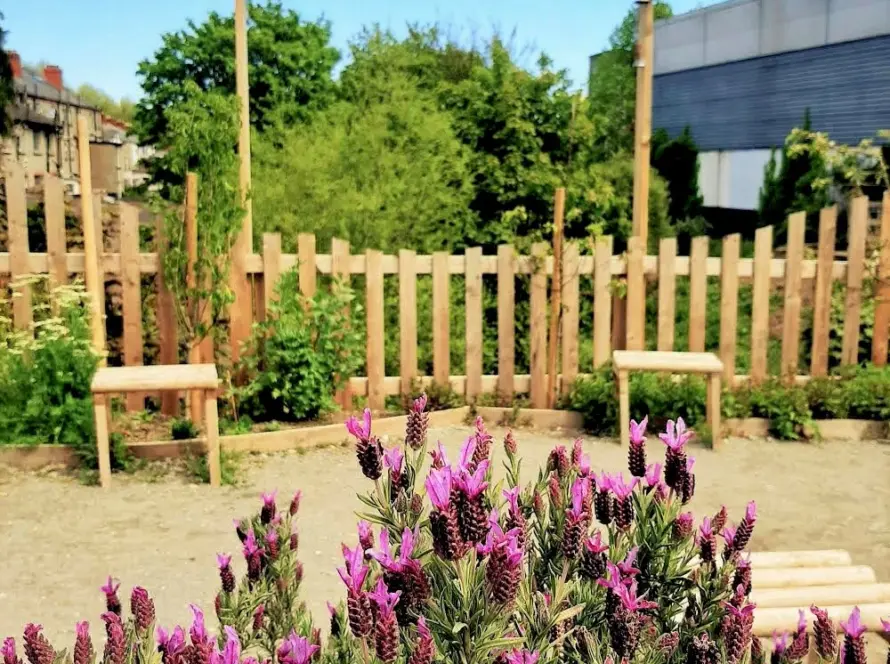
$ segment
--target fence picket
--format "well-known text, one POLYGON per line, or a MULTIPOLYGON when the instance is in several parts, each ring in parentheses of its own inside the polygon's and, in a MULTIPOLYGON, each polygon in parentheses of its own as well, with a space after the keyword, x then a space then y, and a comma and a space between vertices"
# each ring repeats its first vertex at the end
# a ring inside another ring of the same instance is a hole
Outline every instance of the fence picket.
POLYGON ((724 382, 730 386, 735 374, 735 364, 737 333, 738 303, 738 265, 741 239, 739 234, 731 234, 723 238, 721 257, 721 300, 720 323, 720 356, 724 364, 724 382))
POLYGON ((276 290, 281 274, 281 235, 277 233, 263 233, 263 291, 264 307, 267 312, 272 303, 278 299, 276 290))
POLYGON ((514 316, 515 302, 515 277, 516 265, 514 248, 509 245, 499 245, 498 250, 497 261, 498 325, 498 372, 497 387, 498 397, 504 404, 512 401, 514 390, 515 355, 515 320, 514 316))
POLYGON ((449 255, 445 252, 435 252, 432 259, 433 321, 433 365, 434 381, 441 386, 448 386, 450 374, 450 327, 449 298, 450 278, 448 266, 449 255))
POLYGON ((466 368, 466 396, 468 400, 475 399, 482 391, 482 274, 481 268, 482 252, 481 247, 470 247, 465 250, 466 265, 465 280, 466 334, 465 354, 466 368))
POLYGON ((755 248, 752 291, 751 354, 751 361, 750 375, 753 382, 761 381, 767 376, 767 358, 769 331, 770 299, 770 271, 772 256, 772 244, 773 232, 772 225, 758 229, 755 233, 755 248))
POLYGON ((673 351, 674 341, 675 315, 675 295, 676 289, 675 262, 677 250, 677 242, 675 237, 660 238, 659 244, 658 267, 658 329, 657 350, 662 351, 673 351))
POLYGON ((703 236, 693 238, 691 243, 690 260, 689 295, 689 329, 688 334, 689 352, 703 352, 705 348, 707 287, 707 279, 708 237, 703 236))
POLYGON ((788 380, 792 380, 797 374, 799 359, 802 276, 801 265, 803 258, 804 238, 807 213, 799 212, 790 215, 788 219, 788 232, 785 263, 785 275, 782 350, 782 375, 788 380))
POLYGON ((300 291, 304 297, 311 298, 315 295, 317 278, 316 263, 316 239, 314 234, 304 233, 298 234, 298 275, 300 291))
POLYGON ((411 250, 400 250, 398 258, 399 300, 400 371, 401 382, 400 389, 402 395, 410 395, 413 381, 417 375, 417 316, 416 293, 416 253, 411 250))
MULTIPOLYGON (((139 209, 123 202, 120 209, 121 232, 121 269, 123 332, 123 362, 125 366, 138 366, 143 364, 143 337, 141 283, 141 277, 139 267, 139 209)), ((145 408, 145 393, 127 393, 125 402, 127 411, 139 411, 145 408)))
POLYGON ((530 293, 530 374, 531 378, 530 393, 531 407, 536 408, 547 408, 547 378, 546 374, 547 348, 547 277, 545 265, 549 244, 539 242, 532 245, 532 253, 534 266, 531 278, 530 293))
POLYGON ((872 361, 875 366, 885 366, 888 358, 888 327, 890 327, 890 192, 884 191, 881 215, 881 222, 878 248, 880 257, 877 272, 877 279, 875 285, 875 298, 876 302, 874 318, 874 326, 872 350, 872 361))
POLYGON ((813 334, 811 353, 811 375, 815 377, 828 375, 828 350, 830 326, 831 302, 833 283, 832 272, 836 238, 837 207, 833 206, 820 211, 817 270, 815 280, 813 334))
POLYGON ((579 248, 577 242, 569 242, 564 245, 563 258, 563 281, 562 296, 563 304, 562 327, 562 376, 561 393, 567 394, 578 373, 578 365, 579 343, 578 339, 579 327, 579 313, 580 269, 579 248))
POLYGON ((610 292, 613 240, 612 236, 602 236, 596 239, 595 250, 594 287, 594 346, 593 361, 595 369, 609 361, 611 352, 611 328, 612 296, 610 292))
POLYGON ((847 286, 844 312, 844 323, 841 365, 851 365, 858 363, 859 336, 861 316, 862 286, 863 282, 868 214, 868 197, 862 196, 851 200, 848 218, 848 241, 847 286))
MULTIPOLYGON (((348 241, 337 238, 333 238, 331 242, 331 271, 333 279, 344 286, 349 287, 351 282, 350 269, 350 245, 348 241)), ((340 405, 343 410, 351 410, 352 404, 352 397, 348 380, 341 389, 336 392, 335 401, 340 405)))
POLYGON ((366 335, 366 362, 368 381, 368 407, 375 411, 383 410, 385 406, 384 378, 385 374, 384 359, 385 355, 384 338, 384 282, 382 261, 384 255, 378 250, 366 249, 366 314, 367 318, 366 335))
POLYGON ((628 239, 627 264, 627 303, 626 346, 627 350, 636 351, 645 349, 645 282, 643 270, 644 248, 641 238, 635 236, 628 239))
MULTIPOLYGON (((27 223, 26 187, 23 169, 17 163, 9 163, 5 174, 6 196, 7 233, 10 271, 11 281, 15 280, 29 273, 29 245, 27 223)), ((16 293, 12 301, 14 327, 20 330, 27 329, 32 322, 31 289, 28 284, 20 284, 15 289, 16 293)))
POLYGON ((48 271, 54 283, 59 285, 66 284, 68 280, 67 261, 67 244, 65 218, 65 205, 63 188, 61 179, 55 175, 47 174, 43 179, 44 193, 44 204, 47 244, 48 264, 48 271))
MULTIPOLYGON (((164 281, 163 269, 158 269, 156 280, 158 290, 157 303, 157 322, 159 333, 159 364, 179 364, 178 347, 178 329, 172 293, 168 290, 164 281)), ((170 416, 177 416, 179 412, 179 392, 167 390, 161 392, 161 413, 170 416)), ((159 258, 159 266, 163 266, 163 255, 167 247, 167 243, 164 230, 164 219, 161 215, 157 220, 157 250, 159 258)))

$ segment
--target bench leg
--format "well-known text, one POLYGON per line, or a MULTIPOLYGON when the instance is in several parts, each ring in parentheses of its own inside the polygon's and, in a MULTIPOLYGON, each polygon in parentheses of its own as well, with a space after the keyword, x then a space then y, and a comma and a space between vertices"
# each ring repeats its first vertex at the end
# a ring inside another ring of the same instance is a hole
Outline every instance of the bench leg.
POLYGON ((207 453, 207 458, 210 477, 210 483, 212 487, 219 487, 221 483, 220 452, 219 441, 217 400, 215 390, 204 390, 205 410, 205 418, 207 453))
POLYGON ((710 375, 708 379, 707 402, 707 419, 712 435, 712 449, 718 449, 722 443, 721 434, 721 375, 716 373, 710 375))
POLYGON ((621 446, 625 448, 629 447, 629 423, 630 419, 629 408, 629 373, 626 371, 620 371, 617 375, 617 381, 619 405, 619 439, 621 446))
POLYGON ((102 488, 110 488, 111 480, 110 446, 109 441, 109 415, 107 405, 107 396, 104 394, 93 394, 94 408, 94 414, 96 433, 98 462, 99 468, 100 484, 102 488))

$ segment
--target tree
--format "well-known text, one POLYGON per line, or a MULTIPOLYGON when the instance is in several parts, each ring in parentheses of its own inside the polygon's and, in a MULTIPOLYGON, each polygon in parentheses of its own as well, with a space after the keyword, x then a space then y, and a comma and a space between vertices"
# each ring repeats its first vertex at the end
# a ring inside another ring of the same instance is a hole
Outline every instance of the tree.
POLYGON ((97 108, 105 114, 118 120, 128 123, 132 121, 135 104, 129 99, 125 97, 117 101, 103 91, 89 84, 83 84, 76 90, 76 94, 84 101, 88 104, 97 108))
POLYGON ((679 221, 693 218, 701 214, 703 202, 698 183, 699 177, 698 149, 688 125, 677 138, 671 139, 665 130, 659 129, 652 135, 652 165, 667 182, 670 196, 669 214, 672 219, 679 221))
MULTIPOLYGON (((13 74, 8 54, 5 48, 5 41, 7 33, 0 25, 0 136, 6 136, 12 131, 12 119, 8 110, 11 106, 14 100, 14 89, 13 74)), ((4 15, 0 12, 0 21, 4 15)))
MULTIPOLYGON (((603 156, 607 157, 621 150, 631 151, 633 147, 635 116, 636 82, 636 71, 634 64, 638 18, 636 9, 631 9, 622 21, 613 31, 609 40, 609 48, 595 57, 592 62, 588 90, 591 117, 595 120, 597 148, 603 156)), ((669 3, 657 0, 653 7, 655 21, 670 17, 674 14, 669 3)))
MULTIPOLYGON (((303 22, 295 11, 283 9, 280 2, 268 0, 265 5, 249 3, 248 46, 251 124, 261 131, 275 122, 289 123, 306 120, 314 110, 326 107, 333 99, 334 89, 332 70, 339 57, 337 50, 330 46, 330 25, 324 21, 303 22)), ((142 143, 151 144, 161 142, 168 129, 166 109, 183 100, 185 83, 191 82, 204 91, 214 91, 224 94, 235 94, 234 18, 213 12, 200 25, 190 20, 186 30, 162 35, 162 45, 151 58, 141 62, 138 71, 144 94, 136 106, 135 128, 142 143)))

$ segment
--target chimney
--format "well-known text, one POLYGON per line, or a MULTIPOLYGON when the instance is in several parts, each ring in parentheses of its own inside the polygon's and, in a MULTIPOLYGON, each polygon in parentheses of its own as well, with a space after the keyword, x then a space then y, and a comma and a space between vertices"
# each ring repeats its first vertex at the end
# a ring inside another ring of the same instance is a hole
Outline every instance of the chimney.
POLYGON ((14 51, 8 51, 7 53, 12 73, 14 79, 20 78, 22 74, 22 69, 21 58, 18 52, 14 51))
POLYGON ((52 65, 46 65, 43 69, 42 77, 47 83, 56 89, 61 92, 63 90, 62 71, 58 66, 52 65))

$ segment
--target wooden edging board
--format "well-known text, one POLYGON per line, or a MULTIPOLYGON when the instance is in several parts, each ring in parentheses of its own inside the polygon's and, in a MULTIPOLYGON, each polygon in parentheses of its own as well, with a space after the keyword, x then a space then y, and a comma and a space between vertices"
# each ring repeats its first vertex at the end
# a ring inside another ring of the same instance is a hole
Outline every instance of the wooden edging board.
MULTIPOLYGON (((888 428, 886 423, 881 421, 842 419, 814 420, 820 439, 836 441, 855 441, 881 439, 888 436, 888 428)), ((723 427, 724 437, 753 438, 762 438, 769 437, 770 420, 763 418, 730 418, 723 421, 723 427)))

